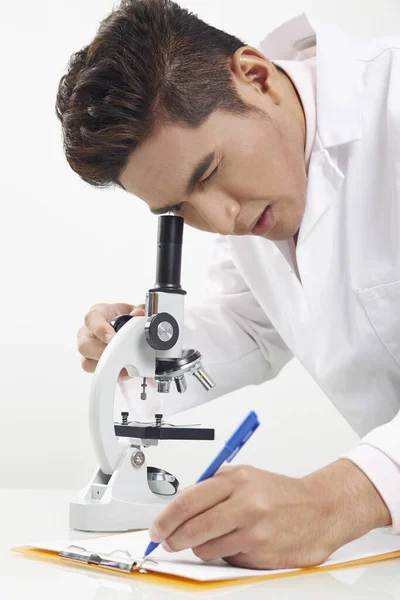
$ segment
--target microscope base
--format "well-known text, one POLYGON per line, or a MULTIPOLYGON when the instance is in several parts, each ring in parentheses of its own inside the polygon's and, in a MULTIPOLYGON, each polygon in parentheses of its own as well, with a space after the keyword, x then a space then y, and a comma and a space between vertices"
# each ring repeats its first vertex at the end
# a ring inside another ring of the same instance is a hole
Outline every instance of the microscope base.
POLYGON ((167 504, 142 505, 133 503, 129 504, 116 500, 112 500, 105 505, 98 505, 98 506, 76 502, 70 503, 70 527, 73 529, 88 532, 119 532, 135 530, 148 529, 156 517, 167 504))
POLYGON ((132 465, 131 456, 138 448, 127 447, 113 474, 110 476, 97 469, 89 483, 80 493, 76 501, 70 503, 69 520, 70 528, 78 530, 92 532, 114 532, 144 529, 149 528, 155 518, 167 505, 176 494, 164 496, 154 494, 149 488, 147 476, 147 466, 146 461, 139 467, 132 465))

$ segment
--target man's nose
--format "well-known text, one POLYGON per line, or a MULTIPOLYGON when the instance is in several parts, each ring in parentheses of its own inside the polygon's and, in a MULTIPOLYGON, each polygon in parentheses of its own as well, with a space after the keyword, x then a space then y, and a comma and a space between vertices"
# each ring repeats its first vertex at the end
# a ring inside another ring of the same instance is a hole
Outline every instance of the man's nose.
POLYGON ((205 198, 204 196, 193 203, 196 210, 199 214, 207 223, 214 232, 223 235, 229 235, 234 231, 236 218, 240 211, 241 206, 238 202, 230 198, 211 193, 209 198, 205 198))

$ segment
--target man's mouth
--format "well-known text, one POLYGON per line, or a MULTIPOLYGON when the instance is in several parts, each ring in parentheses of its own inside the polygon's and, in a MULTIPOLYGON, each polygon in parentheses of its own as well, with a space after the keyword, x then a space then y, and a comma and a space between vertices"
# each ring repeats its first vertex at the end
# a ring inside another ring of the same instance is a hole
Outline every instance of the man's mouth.
POLYGON ((275 223, 275 216, 270 206, 267 206, 253 227, 250 232, 253 235, 261 235, 261 236, 265 235, 274 227, 275 223))

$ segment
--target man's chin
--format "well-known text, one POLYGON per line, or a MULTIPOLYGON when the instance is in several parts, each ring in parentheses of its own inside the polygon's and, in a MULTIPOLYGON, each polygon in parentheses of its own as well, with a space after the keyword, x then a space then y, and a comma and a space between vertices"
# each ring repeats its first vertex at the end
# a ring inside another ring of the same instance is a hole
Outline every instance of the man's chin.
POLYGON ((301 225, 301 220, 300 215, 293 212, 289 213, 279 214, 280 211, 276 210, 275 214, 276 216, 276 220, 274 225, 270 231, 262 237, 271 241, 285 241, 294 238, 297 240, 297 236, 301 225))
POLYGON ((297 226, 293 227, 280 227, 278 222, 272 230, 262 237, 271 241, 286 241, 296 237, 299 229, 297 226))

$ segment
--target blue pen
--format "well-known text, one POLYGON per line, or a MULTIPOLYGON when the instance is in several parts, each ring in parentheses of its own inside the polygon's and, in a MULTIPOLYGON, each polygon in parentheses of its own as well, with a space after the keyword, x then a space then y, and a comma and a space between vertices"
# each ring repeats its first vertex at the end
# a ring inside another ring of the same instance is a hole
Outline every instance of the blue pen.
MULTIPOLYGON (((260 423, 255 412, 251 411, 245 420, 244 420, 231 437, 226 443, 224 447, 210 465, 199 478, 196 483, 203 481, 213 476, 225 461, 231 462, 232 460, 258 427, 260 423)), ((146 557, 159 546, 160 543, 150 542, 145 552, 144 557, 146 557)))

